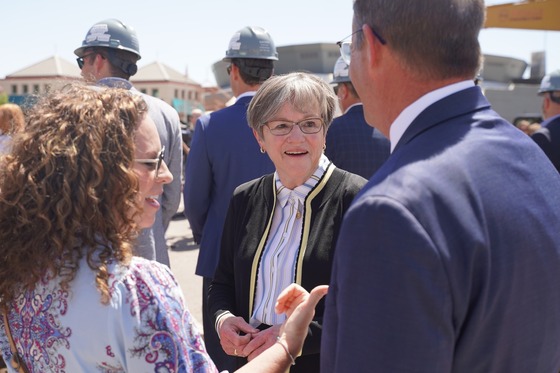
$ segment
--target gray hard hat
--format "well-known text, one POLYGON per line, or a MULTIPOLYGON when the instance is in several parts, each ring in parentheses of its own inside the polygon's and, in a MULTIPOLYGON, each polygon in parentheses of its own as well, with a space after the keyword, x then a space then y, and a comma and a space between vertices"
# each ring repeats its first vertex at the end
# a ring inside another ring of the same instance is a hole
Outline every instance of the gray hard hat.
POLYGON ((556 70, 556 71, 544 76, 541 82, 540 87, 538 91, 539 95, 547 92, 560 91, 560 70, 556 70))
POLYGON ((340 83, 351 82, 349 75, 349 66, 344 60, 342 57, 339 57, 335 64, 333 74, 333 80, 330 82, 331 84, 336 83, 340 83))
POLYGON ((247 26, 236 32, 232 37, 229 44, 224 61, 228 61, 239 58, 246 59, 248 58, 255 59, 278 60, 278 54, 273 40, 268 32, 261 27, 255 26, 247 26))
POLYGON ((128 51, 133 53, 140 59, 139 45, 136 31, 131 27, 116 19, 107 19, 97 23, 90 28, 83 41, 81 47, 77 48, 74 52, 78 57, 82 57, 86 48, 97 47, 101 47, 110 48, 128 51))

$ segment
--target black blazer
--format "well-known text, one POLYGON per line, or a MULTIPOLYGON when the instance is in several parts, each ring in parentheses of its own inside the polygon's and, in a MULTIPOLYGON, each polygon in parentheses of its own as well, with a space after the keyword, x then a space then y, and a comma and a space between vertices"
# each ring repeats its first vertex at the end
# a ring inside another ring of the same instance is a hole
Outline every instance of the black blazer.
MULTIPOLYGON (((216 318, 226 311, 244 318, 248 323, 253 310, 259 265, 268 236, 276 200, 276 190, 272 173, 239 186, 236 190, 231 200, 222 236, 220 259, 209 292, 208 302, 210 313, 216 318)), ((315 286, 329 283, 334 250, 343 216, 354 198, 366 181, 363 177, 336 168, 331 162, 322 178, 306 197, 303 216, 303 231, 293 280, 309 291, 315 286)), ((305 342, 302 355, 313 354, 318 372, 321 330, 324 305, 323 301, 317 306, 314 319, 310 327, 308 336, 305 342)), ((291 373, 303 368, 304 355, 298 359, 298 364, 292 368, 291 373)))

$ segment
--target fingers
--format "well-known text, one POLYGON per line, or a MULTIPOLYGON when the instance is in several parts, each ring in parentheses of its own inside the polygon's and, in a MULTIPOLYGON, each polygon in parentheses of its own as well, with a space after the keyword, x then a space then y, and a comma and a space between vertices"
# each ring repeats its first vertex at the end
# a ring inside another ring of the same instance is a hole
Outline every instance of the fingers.
POLYGON ((258 329, 254 328, 248 324, 240 317, 227 317, 221 324, 219 328, 220 343, 225 353, 232 356, 248 356, 243 351, 245 347, 251 340, 251 334, 259 331, 258 329))
POLYGON ((275 306, 275 310, 277 314, 285 313, 290 314, 295 308, 299 304, 305 300, 309 294, 304 288, 297 284, 293 283, 283 290, 278 297, 277 302, 275 306))
POLYGON ((252 340, 248 343, 243 351, 244 355, 251 359, 254 358, 276 342, 276 337, 279 335, 280 325, 276 325, 252 335, 252 340))
POLYGON ((307 300, 310 302, 309 306, 313 309, 320 300, 328 291, 328 285, 321 285, 314 288, 310 294, 302 287, 296 283, 292 284, 282 291, 278 298, 275 309, 277 313, 286 313, 288 317, 290 316, 297 306, 307 300))
POLYGON ((297 287, 292 288, 286 296, 286 299, 280 299, 280 303, 277 307, 277 310, 284 310, 288 317, 281 328, 280 337, 285 339, 287 345, 290 352, 294 356, 300 352, 307 334, 308 327, 314 315, 316 306, 320 299, 328 292, 328 286, 322 285, 314 288, 309 295, 304 289, 305 294, 297 287))
POLYGON ((314 288, 313 288, 310 294, 309 300, 308 300, 314 309, 318 303, 328 292, 328 285, 320 285, 314 288))
POLYGON ((237 356, 244 357, 248 355, 244 351, 246 346, 251 340, 251 335, 247 334, 242 336, 233 337, 232 339, 224 339, 220 341, 222 348, 226 354, 233 356, 237 356))

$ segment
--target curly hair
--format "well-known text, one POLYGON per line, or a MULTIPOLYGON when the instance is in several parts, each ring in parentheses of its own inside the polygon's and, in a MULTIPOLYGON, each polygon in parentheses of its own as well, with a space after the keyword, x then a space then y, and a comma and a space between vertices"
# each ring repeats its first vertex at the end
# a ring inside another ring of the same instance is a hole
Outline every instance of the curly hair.
POLYGON ((15 133, 19 132, 23 130, 25 124, 25 120, 24 115, 22 109, 17 104, 7 103, 0 106, 0 134, 6 134, 11 135, 15 133))
POLYGON ((139 187, 138 178, 132 167, 134 156, 134 132, 148 108, 140 96, 121 89, 100 89, 74 84, 43 98, 30 110, 25 131, 15 136, 12 151, 5 159, 4 167, 0 171, 0 257, 3 263, 0 269, 0 304, 7 304, 23 291, 30 290, 45 276, 60 276, 62 288, 66 290, 76 275, 80 259, 86 256, 89 267, 96 272, 96 284, 101 294, 101 303, 108 303, 109 297, 107 265, 113 261, 129 263, 132 253, 132 243, 138 232, 136 217, 142 209, 137 197, 139 187))

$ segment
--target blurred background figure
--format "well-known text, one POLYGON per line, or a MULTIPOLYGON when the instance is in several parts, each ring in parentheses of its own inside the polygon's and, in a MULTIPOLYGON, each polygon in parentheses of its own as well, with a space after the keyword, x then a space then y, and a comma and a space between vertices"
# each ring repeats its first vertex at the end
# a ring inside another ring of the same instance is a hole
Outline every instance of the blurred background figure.
POLYGON ((258 89, 273 73, 274 63, 279 57, 273 39, 264 28, 249 25, 236 32, 232 37, 223 60, 230 63, 227 67, 231 88, 236 100, 233 105, 200 117, 195 128, 185 172, 184 198, 185 214, 189 221, 195 242, 200 244, 196 270, 196 274, 203 277, 203 321, 205 342, 209 353, 219 369, 233 371, 236 361, 223 352, 207 304, 208 289, 218 263, 222 231, 229 202, 234 190, 238 185, 273 171, 274 167, 267 155, 259 153, 259 147, 247 123, 247 107, 258 89))
POLYGON ((560 172, 560 69, 543 77, 538 93, 543 97, 542 107, 543 121, 539 130, 532 134, 533 140, 540 146, 559 172, 560 172))
POLYGON ((369 179, 378 168, 383 164, 390 154, 390 141, 380 132, 366 123, 362 103, 349 77, 349 65, 340 57, 335 64, 333 76, 334 90, 338 98, 338 102, 343 114, 334 119, 327 134, 325 154, 336 166, 369 179))
POLYGON ((22 131, 25 125, 25 119, 24 114, 20 106, 11 103, 0 105, 0 155, 7 153, 10 151, 12 135, 22 131))
POLYGON ((183 161, 186 166, 186 159, 189 153, 193 135, 196 123, 198 119, 203 113, 201 109, 193 109, 191 114, 187 115, 187 121, 181 123, 182 132, 183 148, 183 157, 184 155, 183 161))
POLYGON ((519 129, 526 134, 530 136, 541 128, 541 124, 527 119, 522 119, 514 122, 514 125, 519 129))
POLYGON ((173 181, 165 185, 163 193, 158 202, 162 205, 157 215, 155 224, 150 228, 142 230, 135 246, 135 254, 170 266, 167 244, 165 234, 170 221, 177 211, 180 203, 181 193, 182 147, 181 129, 177 111, 162 100, 136 90, 129 81, 130 77, 136 74, 138 69, 136 63, 141 58, 138 39, 135 29, 117 19, 106 19, 95 24, 89 29, 80 47, 74 51, 83 78, 88 82, 103 86, 123 88, 141 96, 147 102, 150 117, 155 122, 160 140, 165 149, 164 154, 164 159, 174 177, 173 181))
MULTIPOLYGON (((230 355, 238 357, 239 366, 254 358, 276 341, 284 317, 274 312, 274 301, 287 286, 295 281, 309 291, 319 284, 329 284, 334 250, 343 216, 366 179, 336 167, 323 153, 326 136, 336 108, 336 98, 330 86, 321 79, 307 73, 293 73, 272 77, 264 83, 248 106, 248 120, 262 152, 268 154, 275 167, 275 172, 241 185, 235 190, 224 225, 219 263, 210 289, 208 302, 224 351, 230 355)), ((318 372, 323 310, 325 305, 322 301, 318 306, 300 357, 289 372, 318 372)))

